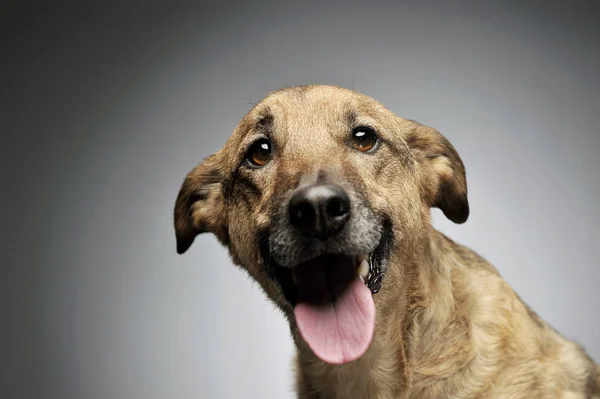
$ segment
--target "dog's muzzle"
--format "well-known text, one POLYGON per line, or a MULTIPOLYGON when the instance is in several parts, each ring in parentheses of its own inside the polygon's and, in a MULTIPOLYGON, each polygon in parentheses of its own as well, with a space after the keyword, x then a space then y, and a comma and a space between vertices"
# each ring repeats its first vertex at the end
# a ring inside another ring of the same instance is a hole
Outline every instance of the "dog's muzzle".
POLYGON ((312 270, 318 271, 320 267, 328 279, 339 280, 333 277, 331 270, 346 269, 363 280, 373 294, 379 291, 393 242, 392 225, 388 216, 373 212, 367 200, 346 185, 336 184, 329 181, 301 186, 282 198, 269 227, 260 233, 260 248, 266 269, 271 276, 281 287, 288 302, 294 306, 298 298, 298 287, 294 279, 307 271, 310 263, 312 270))
POLYGON ((318 357, 327 362, 342 363, 356 359, 367 349, 373 333, 375 308, 372 295, 379 291, 392 244, 392 229, 388 218, 374 213, 366 201, 354 192, 344 190, 340 185, 319 183, 299 188, 293 191, 275 216, 269 230, 261 234, 260 245, 266 269, 281 288, 284 296, 290 306, 285 308, 293 311, 296 323, 302 336, 318 357))

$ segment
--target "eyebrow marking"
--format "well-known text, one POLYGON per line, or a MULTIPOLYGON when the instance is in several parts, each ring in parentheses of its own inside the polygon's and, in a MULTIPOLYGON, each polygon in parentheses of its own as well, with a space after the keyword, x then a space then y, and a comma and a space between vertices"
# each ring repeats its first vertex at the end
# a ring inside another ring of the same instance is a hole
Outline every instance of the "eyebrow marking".
POLYGON ((273 132, 273 121, 274 117, 267 109, 259 118, 256 124, 256 130, 262 133, 269 138, 270 138, 273 132))
POLYGON ((358 115, 354 109, 350 109, 352 110, 347 111, 346 115, 346 119, 349 126, 351 127, 355 127, 357 124, 358 115))

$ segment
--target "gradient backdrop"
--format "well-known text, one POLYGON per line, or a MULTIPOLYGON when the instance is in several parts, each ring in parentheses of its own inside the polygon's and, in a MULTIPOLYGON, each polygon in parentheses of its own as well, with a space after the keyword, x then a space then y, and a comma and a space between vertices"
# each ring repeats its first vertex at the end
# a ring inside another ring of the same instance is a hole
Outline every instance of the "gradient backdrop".
POLYGON ((493 3, 405 2, 358 4, 351 2, 253 2, 245 4, 184 2, 142 3, 108 1, 73 4, 21 2, 0 10, 1 56, 2 203, 4 226, 2 240, 2 305, 1 390, 2 398, 118 399, 209 398, 291 398, 293 346, 284 320, 245 273, 231 265, 227 255, 212 236, 201 236, 186 256, 176 256, 171 210, 183 176, 199 161, 219 148, 251 105, 273 89, 296 84, 327 83, 357 89, 380 100, 398 114, 437 127, 456 146, 466 164, 472 213, 466 225, 455 226, 434 210, 435 226, 491 260, 525 301, 561 332, 582 344, 600 362, 600 217, 598 211, 600 156, 599 8, 582 2, 499 2, 493 3))

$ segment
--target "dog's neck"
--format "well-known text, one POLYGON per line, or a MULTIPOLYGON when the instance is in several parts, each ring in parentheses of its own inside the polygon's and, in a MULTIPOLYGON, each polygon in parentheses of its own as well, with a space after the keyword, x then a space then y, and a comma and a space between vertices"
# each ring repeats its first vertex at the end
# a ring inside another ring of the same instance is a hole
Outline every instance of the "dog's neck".
MULTIPOLYGON (((419 363, 427 352, 427 342, 441 338, 441 333, 446 326, 452 322, 454 302, 452 287, 452 261, 459 258, 460 247, 432 227, 430 232, 414 243, 411 249, 397 248, 392 254, 382 288, 374 297, 377 311, 375 334, 370 348, 363 357, 354 362, 340 366, 327 364, 316 358, 300 337, 297 329, 291 319, 291 330, 298 349, 299 372, 309 378, 311 374, 330 375, 333 382, 345 380, 345 376, 351 376, 354 370, 370 370, 372 378, 387 378, 395 384, 394 390, 407 389, 411 384, 415 363, 419 363), (361 367, 364 362, 368 363, 370 367, 361 367)), ((365 381, 365 387, 357 386, 352 389, 364 389, 366 397, 377 394, 369 391, 368 375, 355 382, 365 381)))

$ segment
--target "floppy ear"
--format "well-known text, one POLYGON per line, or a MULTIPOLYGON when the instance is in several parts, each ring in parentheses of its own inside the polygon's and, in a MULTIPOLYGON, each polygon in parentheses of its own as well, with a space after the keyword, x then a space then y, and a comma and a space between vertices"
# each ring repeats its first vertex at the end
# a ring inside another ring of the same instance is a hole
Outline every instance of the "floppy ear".
POLYGON ((188 250, 197 235, 206 232, 214 233, 222 244, 226 244, 228 240, 225 199, 223 193, 223 175, 220 171, 216 153, 208 157, 188 174, 181 187, 175 204, 174 215, 174 222, 177 246, 177 253, 182 254, 188 250))
POLYGON ((440 208, 447 218, 456 223, 464 223, 469 217, 469 205, 467 195, 467 189, 465 169, 462 161, 457 152, 450 142, 436 130, 419 124, 407 137, 407 143, 419 166, 421 183, 421 191, 422 195, 429 206, 440 208))

